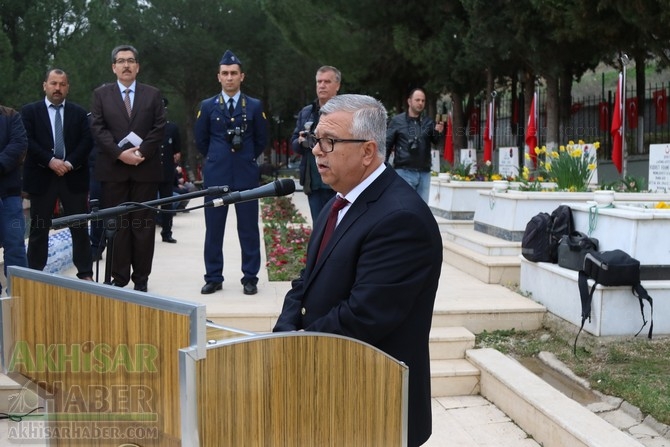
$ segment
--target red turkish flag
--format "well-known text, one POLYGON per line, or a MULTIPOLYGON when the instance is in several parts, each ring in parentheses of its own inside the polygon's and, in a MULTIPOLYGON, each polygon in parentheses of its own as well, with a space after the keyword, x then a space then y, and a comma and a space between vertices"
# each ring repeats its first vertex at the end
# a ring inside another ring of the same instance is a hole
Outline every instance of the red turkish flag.
POLYGON ((653 97, 655 106, 656 118, 656 125, 666 124, 668 119, 667 102, 666 89, 662 90, 658 90, 653 93, 653 97))
POLYGON ((450 112, 448 115, 446 132, 444 148, 444 159, 449 162, 450 165, 453 166, 454 160, 454 155, 453 132, 453 127, 452 116, 450 112))
POLYGON ((528 119, 526 130, 526 136, 525 141, 528 148, 530 157, 533 161, 533 165, 537 167, 537 154, 535 153, 535 149, 538 145, 537 136, 537 128, 536 105, 537 94, 535 93, 531 102, 528 119))
POLYGON ((483 137, 484 141, 484 154, 483 161, 491 161, 492 159, 493 133, 494 127, 494 104, 491 100, 487 109, 487 114, 485 128, 483 137))
POLYGON ((609 121, 609 106, 607 102, 600 102, 598 106, 599 108, 599 126, 600 130, 604 131, 608 131, 609 121))
POLYGON ((469 135, 474 135, 478 134, 479 130, 479 123, 480 111, 479 107, 472 107, 469 112, 469 135))
POLYGON ((612 160, 618 171, 620 174, 622 171, 623 149, 623 106, 622 101, 623 97, 622 80, 622 75, 620 72, 616 92, 614 103, 614 109, 611 127, 612 143, 612 160))
POLYGON ((626 99, 626 117, 629 129, 633 129, 637 128, 638 122, 638 101, 637 97, 633 97, 635 98, 630 98, 626 99))

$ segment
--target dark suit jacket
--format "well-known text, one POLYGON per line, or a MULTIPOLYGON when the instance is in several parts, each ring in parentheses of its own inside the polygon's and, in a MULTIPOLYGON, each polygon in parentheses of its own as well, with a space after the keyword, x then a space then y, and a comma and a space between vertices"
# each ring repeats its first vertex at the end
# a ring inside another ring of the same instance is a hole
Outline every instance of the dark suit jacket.
MULTIPOLYGON (((54 145, 52 128, 46 104, 41 100, 24 106, 21 111, 22 118, 29 142, 27 155, 24 166, 23 186, 25 191, 30 194, 44 194, 51 183, 52 179, 58 175, 48 167, 49 162, 53 157, 53 149, 54 145)), ((89 179, 88 158, 93 144, 86 110, 76 104, 66 101, 64 105, 63 131, 66 150, 66 160, 73 166, 73 170, 64 176, 68 187, 72 192, 86 192, 89 188, 89 179)))
POLYGON ((28 144, 25 130, 19 113, 8 107, 0 106, 0 198, 21 195, 21 170, 20 166, 24 159, 28 144))
POLYGON ((160 90, 148 85, 137 82, 131 118, 128 116, 117 81, 100 87, 94 91, 91 109, 92 118, 91 129, 98 151, 95 170, 95 175, 98 181, 124 182, 130 180, 141 182, 161 182, 163 174, 161 168, 160 151, 166 119, 160 90), (133 130, 143 141, 139 150, 146 159, 139 166, 127 165, 117 159, 123 150, 118 147, 118 143, 133 130))
POLYGON ((274 331, 304 330, 340 334, 361 340, 379 348, 409 366, 409 446, 421 445, 432 432, 428 341, 434 303, 442 262, 442 243, 438 226, 428 207, 408 184, 388 166, 385 170, 352 204, 333 234, 331 240, 317 262, 316 257, 328 213, 323 211, 315 224, 308 250, 306 267, 286 296, 283 308, 274 331))

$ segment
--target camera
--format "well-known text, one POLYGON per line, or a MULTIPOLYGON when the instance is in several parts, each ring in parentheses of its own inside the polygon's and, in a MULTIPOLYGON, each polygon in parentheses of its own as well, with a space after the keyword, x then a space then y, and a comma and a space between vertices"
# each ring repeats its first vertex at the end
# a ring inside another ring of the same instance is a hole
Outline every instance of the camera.
POLYGON ((228 129, 227 133, 229 142, 233 147, 233 151, 239 151, 242 146, 242 130, 240 127, 236 127, 233 129, 228 129))

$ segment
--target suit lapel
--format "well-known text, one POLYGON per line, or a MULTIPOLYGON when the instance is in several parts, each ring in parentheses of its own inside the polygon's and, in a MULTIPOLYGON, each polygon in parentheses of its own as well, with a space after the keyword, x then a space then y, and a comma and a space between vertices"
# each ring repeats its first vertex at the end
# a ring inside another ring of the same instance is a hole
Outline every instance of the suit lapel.
POLYGON ((53 129, 49 115, 46 103, 40 102, 38 106, 37 105, 36 115, 44 129, 45 129, 45 133, 49 135, 49 139, 51 143, 51 147, 55 146, 53 129))

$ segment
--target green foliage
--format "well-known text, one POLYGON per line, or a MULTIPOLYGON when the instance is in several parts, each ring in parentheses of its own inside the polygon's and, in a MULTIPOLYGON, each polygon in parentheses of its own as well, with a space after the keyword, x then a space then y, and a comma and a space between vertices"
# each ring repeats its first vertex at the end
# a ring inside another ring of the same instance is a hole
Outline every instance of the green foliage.
POLYGON ((627 175, 620 179, 610 182, 601 184, 599 189, 608 190, 612 190, 622 192, 643 192, 647 190, 646 182, 644 178, 627 175))

